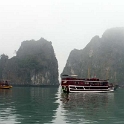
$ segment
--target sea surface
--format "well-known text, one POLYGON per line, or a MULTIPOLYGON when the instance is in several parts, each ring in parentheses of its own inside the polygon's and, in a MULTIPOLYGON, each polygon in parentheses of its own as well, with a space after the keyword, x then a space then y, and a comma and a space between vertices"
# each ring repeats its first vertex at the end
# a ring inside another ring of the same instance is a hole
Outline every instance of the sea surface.
POLYGON ((0 124, 54 124, 67 124, 65 123, 72 124, 124 124, 124 89, 117 89, 115 92, 111 93, 73 93, 67 94, 61 93, 61 88, 59 87, 52 88, 50 87, 14 87, 11 89, 0 89, 0 124))

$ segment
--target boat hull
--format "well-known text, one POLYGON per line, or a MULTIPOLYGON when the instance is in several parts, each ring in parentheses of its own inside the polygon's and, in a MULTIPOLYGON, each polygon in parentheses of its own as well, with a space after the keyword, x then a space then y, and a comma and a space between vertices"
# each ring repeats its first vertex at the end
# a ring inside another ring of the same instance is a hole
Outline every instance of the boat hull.
POLYGON ((76 86, 72 85, 70 85, 68 86, 70 94, 72 92, 100 92, 98 93, 103 92, 103 93, 106 92, 113 92, 114 91, 114 87, 110 88, 106 87, 101 88, 103 89, 98 89, 99 87, 90 87, 78 86, 74 85, 76 86), (94 88, 98 88, 96 89, 94 88))
POLYGON ((0 86, 0 89, 8 89, 12 88, 12 86, 0 86))
POLYGON ((97 93, 101 93, 114 92, 114 90, 69 90, 69 94, 70 93, 82 92, 86 93, 87 92, 97 93))
POLYGON ((84 89, 87 87, 82 86, 78 86, 74 85, 76 86, 72 85, 70 85, 68 86, 70 94, 72 92, 96 92, 100 93, 104 92, 102 93, 107 92, 113 92, 114 91, 114 87, 110 88, 106 87, 103 87, 103 89, 95 89, 95 87, 89 87, 89 89, 84 89))
POLYGON ((114 87, 95 87, 97 86, 93 87, 94 86, 90 87, 80 86, 73 85, 69 85, 67 86, 62 86, 62 91, 66 93, 70 93, 83 92, 90 92, 94 93, 92 92, 96 93, 100 93, 113 92, 115 90, 114 87))

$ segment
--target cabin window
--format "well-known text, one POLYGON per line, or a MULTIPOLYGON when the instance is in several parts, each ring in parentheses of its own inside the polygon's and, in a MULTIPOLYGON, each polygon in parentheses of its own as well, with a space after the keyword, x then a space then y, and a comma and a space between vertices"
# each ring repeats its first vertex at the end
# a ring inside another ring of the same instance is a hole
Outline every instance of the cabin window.
POLYGON ((98 82, 94 82, 95 85, 99 85, 99 83, 98 82))
POLYGON ((75 82, 75 84, 79 84, 79 82, 75 82))
POLYGON ((107 82, 100 82, 100 85, 105 86, 107 85, 107 82))
POLYGON ((89 82, 85 82, 86 85, 89 85, 89 82))
POLYGON ((108 83, 109 82, 103 82, 103 84, 105 87, 108 83))
POLYGON ((63 83, 66 83, 68 81, 63 81, 63 83))

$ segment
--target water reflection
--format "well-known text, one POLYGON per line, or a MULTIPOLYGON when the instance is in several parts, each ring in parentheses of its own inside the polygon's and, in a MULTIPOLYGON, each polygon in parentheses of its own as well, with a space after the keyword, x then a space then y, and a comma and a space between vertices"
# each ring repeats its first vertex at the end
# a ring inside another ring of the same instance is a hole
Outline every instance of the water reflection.
POLYGON ((15 112, 15 107, 13 105, 13 101, 11 100, 12 96, 12 90, 8 90, 0 89, 0 123, 5 123, 3 124, 7 123, 14 124, 12 123, 16 122, 16 120, 17 116, 12 114, 16 113, 15 112))
POLYGON ((124 90, 122 90, 112 93, 73 93, 67 94, 61 93, 61 88, 52 88, 48 87, 44 88, 38 87, 15 87, 9 90, 1 90, 0 88, 0 123, 3 124, 13 124, 17 123, 28 124, 34 123, 32 124, 46 124, 44 123, 63 124, 67 123, 76 124, 84 124, 88 123, 95 124, 107 124, 120 123, 124 123, 124 100, 123 98, 124 90))
POLYGON ((84 123, 82 124, 89 123, 96 123, 101 121, 107 118, 108 112, 110 117, 111 116, 110 113, 111 110, 108 109, 111 109, 111 103, 113 103, 114 97, 114 93, 75 93, 67 94, 63 93, 61 94, 61 98, 62 106, 61 104, 62 111, 65 111, 64 115, 65 117, 65 121, 69 123, 84 123))
POLYGON ((11 90, 0 90, 0 122, 5 124, 10 123, 14 124, 15 123, 31 124, 32 122, 33 124, 40 123, 49 123, 55 118, 56 108, 58 108, 58 103, 55 103, 56 99, 56 94, 58 90, 57 88, 50 88, 32 87, 16 87, 11 90))

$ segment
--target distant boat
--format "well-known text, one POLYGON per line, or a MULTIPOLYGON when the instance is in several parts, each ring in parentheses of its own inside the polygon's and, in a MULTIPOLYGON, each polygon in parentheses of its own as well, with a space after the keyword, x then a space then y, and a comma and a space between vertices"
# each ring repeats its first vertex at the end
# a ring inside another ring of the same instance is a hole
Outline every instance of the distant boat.
POLYGON ((8 83, 8 81, 7 80, 3 81, 4 80, 0 81, 0 89, 9 89, 13 87, 8 83))
POLYGON ((114 76, 114 89, 116 90, 119 86, 117 82, 116 73, 115 71, 114 76))
POLYGON ((120 86, 117 84, 115 85, 114 86, 114 90, 115 90, 120 86))
POLYGON ((101 80, 96 78, 86 79, 77 78, 77 75, 64 75, 63 77, 62 75, 61 84, 61 85, 63 92, 71 93, 72 92, 111 92, 115 90, 115 89, 113 85, 114 84, 109 84, 108 80, 101 80))

